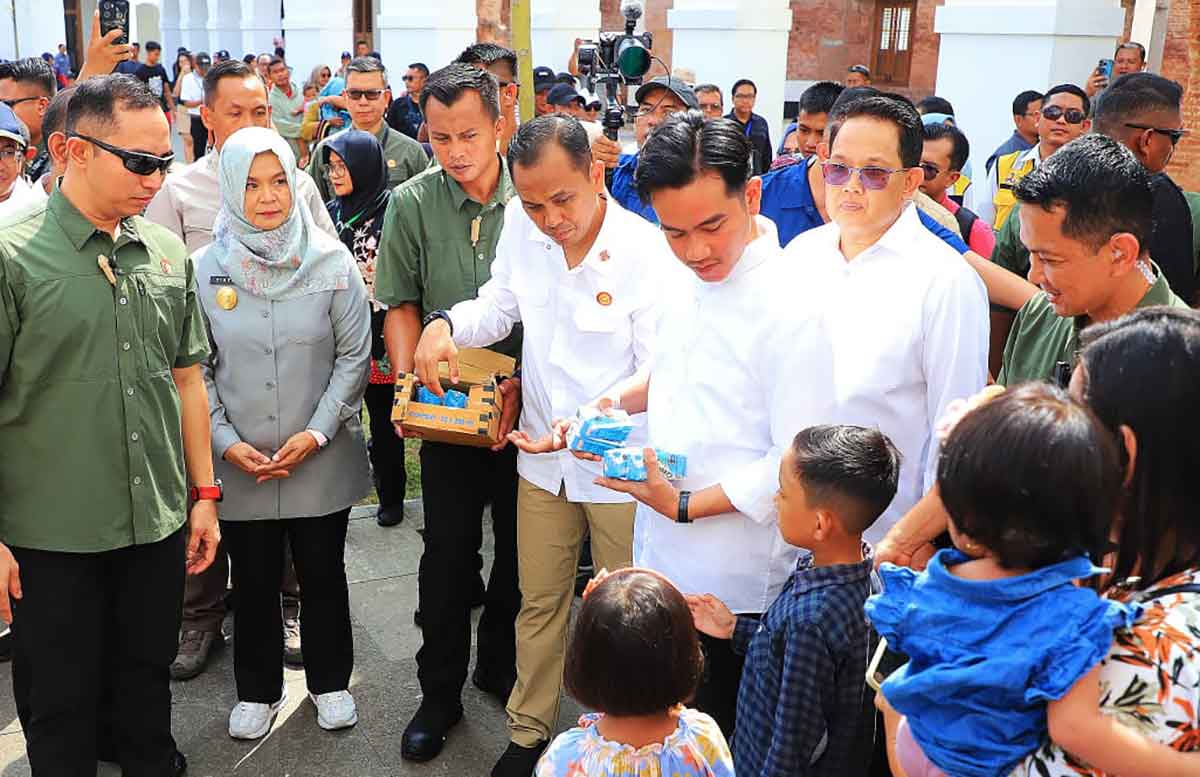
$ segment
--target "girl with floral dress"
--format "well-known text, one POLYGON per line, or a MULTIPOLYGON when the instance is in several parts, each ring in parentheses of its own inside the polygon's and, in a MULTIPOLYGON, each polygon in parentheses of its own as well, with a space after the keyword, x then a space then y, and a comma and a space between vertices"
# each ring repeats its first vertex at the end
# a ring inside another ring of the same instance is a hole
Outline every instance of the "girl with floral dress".
POLYGON ((559 735, 544 753, 535 770, 535 777, 734 777, 731 752, 715 721, 706 714, 683 706, 694 694, 702 674, 703 660, 691 614, 683 595, 662 576, 649 570, 627 568, 610 574, 604 571, 588 586, 569 646, 564 669, 564 684, 568 693, 585 706, 598 711, 581 717, 578 726, 559 735))

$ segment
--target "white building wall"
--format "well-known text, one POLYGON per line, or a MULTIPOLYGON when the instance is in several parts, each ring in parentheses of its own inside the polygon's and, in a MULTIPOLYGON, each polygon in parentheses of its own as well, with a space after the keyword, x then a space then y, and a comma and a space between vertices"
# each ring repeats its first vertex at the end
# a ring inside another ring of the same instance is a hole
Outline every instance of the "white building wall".
POLYGON ((341 51, 351 48, 353 33, 353 10, 350 0, 284 0, 284 25, 288 65, 292 67, 297 80, 304 80, 317 64, 327 65, 336 70, 340 64, 341 51))
MULTIPOLYGON (((476 40, 477 21, 475 0, 442 0, 435 6, 414 7, 413 0, 379 0, 379 13, 376 21, 374 42, 389 70, 389 78, 394 93, 400 94, 404 88, 403 76, 408 64, 416 62, 424 63, 433 71, 447 64, 459 55, 464 48, 476 40)), ((335 59, 331 64, 335 67, 339 64, 335 59)), ((346 49, 352 48, 347 42, 346 49)))
POLYGON ((531 16, 532 57, 534 66, 549 66, 556 72, 565 72, 573 52, 576 39, 595 39, 601 24, 601 15, 598 2, 584 2, 580 0, 532 0, 531 16))
POLYGON ((0 5, 3 11, 0 15, 0 57, 11 59, 39 56, 44 52, 56 53, 58 44, 65 42, 64 15, 49 12, 45 5, 35 0, 8 0, 0 5))

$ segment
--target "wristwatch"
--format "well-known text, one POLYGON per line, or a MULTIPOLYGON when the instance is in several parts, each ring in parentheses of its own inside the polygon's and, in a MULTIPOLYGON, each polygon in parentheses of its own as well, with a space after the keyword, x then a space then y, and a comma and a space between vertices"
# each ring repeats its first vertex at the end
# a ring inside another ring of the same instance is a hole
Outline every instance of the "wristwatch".
POLYGON ((449 327, 451 335, 453 335, 453 323, 447 310, 437 310, 426 315, 422 321, 422 328, 425 328, 435 321, 441 319, 445 321, 449 327))
POLYGON ((214 485, 204 486, 192 486, 190 490, 190 497, 191 501, 196 502, 206 500, 214 501, 219 503, 223 501, 223 485, 221 479, 216 479, 214 485))
POLYGON ((676 523, 686 524, 692 522, 688 514, 688 510, 689 500, 691 495, 691 491, 680 491, 678 507, 676 519, 676 523))

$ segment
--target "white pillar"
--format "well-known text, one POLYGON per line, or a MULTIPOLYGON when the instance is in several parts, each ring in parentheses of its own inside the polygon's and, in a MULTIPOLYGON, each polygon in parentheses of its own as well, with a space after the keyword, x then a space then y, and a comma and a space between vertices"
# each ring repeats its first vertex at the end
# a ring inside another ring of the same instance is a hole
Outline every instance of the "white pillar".
POLYGON ((558 72, 566 72, 576 39, 595 40, 601 24, 601 15, 598 2, 588 2, 584 0, 532 0, 531 16, 532 57, 534 66, 547 66, 558 72))
POLYGON ((176 59, 175 52, 179 46, 184 45, 180 29, 180 0, 162 0, 160 8, 160 18, 159 22, 162 38, 161 42, 164 54, 163 58, 171 63, 165 66, 170 70, 176 59))
POLYGON ((57 44, 65 42, 65 24, 64 17, 51 12, 35 0, 12 0, 0 6, 0 50, 0 55, 6 59, 38 57, 44 52, 57 53, 57 44))
POLYGON ((770 129, 772 145, 777 147, 783 128, 783 110, 789 34, 793 23, 789 0, 675 0, 674 6, 667 14, 668 27, 673 31, 672 65, 695 70, 698 83, 714 83, 722 89, 726 109, 732 109, 731 87, 738 78, 750 78, 758 88, 754 111, 766 119, 770 129))
POLYGON ((936 10, 935 31, 941 35, 936 92, 954 104, 957 122, 971 141, 973 160, 983 160, 1012 133, 1011 100, 1024 90, 1042 91, 1061 83, 1083 84, 1100 59, 1112 57, 1115 45, 1123 31, 1124 11, 1115 0, 1042 0, 1018 6, 1013 0, 946 0, 946 5, 936 10))
MULTIPOLYGON (((403 76, 408 64, 416 62, 425 63, 431 72, 447 65, 460 54, 465 47, 475 42, 477 21, 475 0, 441 0, 435 3, 416 3, 412 0, 379 0, 374 39, 376 49, 382 54, 394 94, 399 94, 404 90, 403 76)), ((339 64, 335 58, 331 63, 336 68, 339 64)), ((351 49, 348 44, 343 48, 351 49)))
POLYGON ((339 67, 341 51, 352 48, 353 32, 353 12, 350 0, 322 0, 318 3, 311 0, 284 0, 284 24, 287 58, 298 80, 304 80, 317 64, 329 66, 333 71, 339 67))
MULTIPOLYGON (((222 47, 230 49, 231 55, 240 56, 252 52, 261 53, 274 51, 273 39, 281 34, 282 25, 279 0, 240 0, 240 27, 229 46, 222 47)), ((288 64, 293 67, 293 51, 290 46, 285 46, 288 64)))
POLYGON ((241 0, 207 0, 208 15, 206 24, 208 44, 204 50, 210 52, 225 49, 230 51, 231 56, 236 56, 241 42, 241 0))
POLYGON ((1132 27, 1130 36, 1131 40, 1142 44, 1147 52, 1147 68, 1153 72, 1161 72, 1163 50, 1167 29, 1170 4, 1170 0, 1136 0, 1132 27))
POLYGON ((181 41, 180 45, 188 46, 189 51, 193 52, 209 50, 207 23, 208 19, 208 10, 206 0, 179 0, 180 4, 179 24, 181 41))

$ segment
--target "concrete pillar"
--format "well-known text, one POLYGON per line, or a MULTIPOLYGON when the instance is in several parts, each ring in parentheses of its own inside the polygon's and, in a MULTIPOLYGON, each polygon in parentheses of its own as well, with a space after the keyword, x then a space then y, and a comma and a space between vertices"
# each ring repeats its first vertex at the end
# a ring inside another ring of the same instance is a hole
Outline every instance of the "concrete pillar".
MULTIPOLYGON (((422 62, 432 71, 447 65, 460 54, 462 50, 476 40, 477 21, 475 0, 442 0, 436 3, 415 3, 411 0, 379 0, 374 35, 376 46, 384 58, 393 92, 398 95, 404 90, 404 83, 401 79, 409 63, 422 62)), ((339 63, 335 56, 330 63, 336 68, 339 63)), ((351 49, 349 37, 345 49, 351 49)))
POLYGON ((284 0, 284 27, 288 62, 299 81, 304 80, 314 67, 320 64, 336 70, 340 64, 340 52, 352 48, 353 34, 353 8, 350 0, 322 0, 318 3, 311 0, 284 0))
POLYGON ((63 17, 49 11, 35 0, 12 0, 3 4, 3 10, 0 14, 0 56, 6 59, 37 57, 44 52, 57 53, 57 44, 65 42, 65 22, 63 17))
POLYGON ((710 82, 722 87, 726 109, 732 109, 731 87, 738 78, 749 78, 755 82, 758 94, 754 112, 765 117, 770 127, 772 144, 777 146, 783 129, 783 109, 788 43, 792 22, 792 12, 788 0, 675 0, 674 8, 667 12, 668 25, 673 32, 672 66, 694 70, 698 83, 710 82))
POLYGON ((207 0, 179 0, 180 4, 179 24, 181 41, 179 45, 187 46, 189 50, 193 52, 209 50, 209 45, 207 24, 208 20, 208 11, 207 0))
MULTIPOLYGON (((178 47, 184 45, 180 29, 180 0, 162 0, 160 8, 160 15, 159 24, 162 37, 161 41, 164 53, 164 60, 169 60, 172 66, 175 60, 175 53, 178 47)), ((172 68, 168 64, 168 69, 172 68)))
POLYGON ((208 17, 206 26, 208 42, 206 50, 210 53, 224 49, 229 50, 232 56, 238 56, 241 39, 241 4, 239 0, 207 0, 208 17))
POLYGON ((1018 5, 1015 0, 946 0, 946 5, 937 9, 935 31, 941 35, 936 92, 954 105, 958 123, 972 143, 972 158, 981 161, 1012 134, 1011 99, 1028 88, 1040 91, 1061 83, 1082 84, 1099 59, 1112 57, 1116 43, 1123 32, 1124 12, 1116 0, 1040 0, 1018 5))
POLYGON ((1147 69, 1153 72, 1161 72, 1164 45, 1167 31, 1170 6, 1170 0, 1136 0, 1131 35, 1131 40, 1142 44, 1147 50, 1147 69))
POLYGON ((534 66, 549 66, 556 72, 565 72, 573 52, 576 39, 595 39, 601 27, 601 14, 598 2, 588 2, 584 0, 532 0, 531 13, 532 57, 534 66))
MULTIPOLYGON (((261 53, 274 51, 273 39, 279 35, 283 26, 281 21, 279 0, 240 0, 240 24, 236 39, 227 48, 237 56, 252 52, 261 53)), ((293 53, 291 47, 285 45, 289 67, 293 65, 293 53)))

